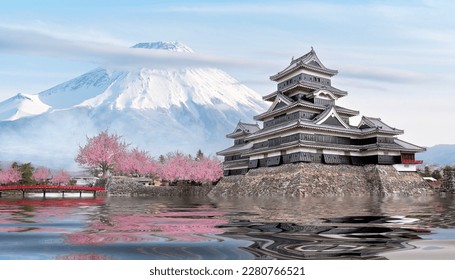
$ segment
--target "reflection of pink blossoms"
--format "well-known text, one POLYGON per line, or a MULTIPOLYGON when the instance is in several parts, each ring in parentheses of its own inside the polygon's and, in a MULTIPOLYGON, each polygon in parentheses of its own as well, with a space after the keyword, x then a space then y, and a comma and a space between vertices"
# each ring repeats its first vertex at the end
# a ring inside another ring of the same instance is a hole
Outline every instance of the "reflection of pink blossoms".
POLYGON ((84 232, 67 234, 66 242, 73 244, 105 244, 119 242, 137 242, 155 240, 165 238, 177 241, 197 241, 206 240, 205 234, 217 234, 225 232, 215 226, 227 223, 229 220, 217 218, 205 218, 211 216, 217 213, 202 214, 205 217, 197 218, 193 216, 197 213, 188 213, 192 214, 191 218, 183 216, 179 211, 174 213, 165 213, 153 216, 143 215, 111 216, 108 219, 91 224, 84 232))
POLYGON ((112 259, 111 257, 97 254, 70 254, 72 255, 68 255, 58 256, 57 259, 60 260, 108 260, 112 259))

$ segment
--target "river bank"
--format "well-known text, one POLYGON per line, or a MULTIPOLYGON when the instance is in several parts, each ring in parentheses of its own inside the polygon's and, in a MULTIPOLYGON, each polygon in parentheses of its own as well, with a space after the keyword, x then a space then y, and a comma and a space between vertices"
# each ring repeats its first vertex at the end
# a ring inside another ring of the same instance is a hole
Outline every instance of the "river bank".
POLYGON ((106 188, 110 196, 156 196, 160 197, 173 196, 205 196, 212 190, 213 186, 211 185, 205 185, 197 186, 193 185, 175 186, 152 186, 144 185, 142 182, 130 177, 112 177, 107 181, 106 188))
POLYGON ((432 189, 416 172, 398 172, 392 166, 382 165, 368 165, 364 166, 313 164, 299 163, 250 170, 246 175, 231 176, 222 178, 216 185, 190 186, 146 186, 129 177, 111 178, 107 185, 109 195, 116 196, 184 196, 188 195, 231 196, 288 196, 303 197, 307 196, 360 195, 415 195, 433 193, 432 189))

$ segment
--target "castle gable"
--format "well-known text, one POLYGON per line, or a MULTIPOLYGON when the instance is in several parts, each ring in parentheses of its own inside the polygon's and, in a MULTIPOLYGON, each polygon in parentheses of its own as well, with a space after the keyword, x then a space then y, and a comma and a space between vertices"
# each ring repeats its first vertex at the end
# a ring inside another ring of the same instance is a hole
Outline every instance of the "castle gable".
POLYGON ((345 128, 350 128, 349 125, 344 122, 337 112, 334 106, 330 106, 330 107, 318 116, 315 119, 315 124, 319 124, 332 125, 341 126, 345 128))
POLYGON ((268 110, 268 112, 273 112, 271 111, 277 110, 292 104, 293 102, 293 100, 286 96, 280 93, 278 93, 274 101, 268 110))

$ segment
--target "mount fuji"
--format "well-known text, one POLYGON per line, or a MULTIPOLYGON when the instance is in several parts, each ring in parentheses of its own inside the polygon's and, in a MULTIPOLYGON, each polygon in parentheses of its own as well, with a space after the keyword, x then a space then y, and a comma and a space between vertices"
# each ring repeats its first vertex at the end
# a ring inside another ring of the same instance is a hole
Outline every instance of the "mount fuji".
MULTIPOLYGON (((199 148, 207 154, 213 154, 230 144, 225 135, 231 132, 240 119, 246 120, 266 109, 265 104, 259 94, 241 84, 235 79, 221 70, 213 68, 192 68, 166 69, 147 67, 138 67, 126 70, 119 67, 99 67, 85 74, 34 95, 19 94, 0 103, 0 160, 28 162, 53 168, 76 169, 74 158, 80 145, 84 144, 87 136, 91 137, 105 129, 122 136, 125 141, 148 151, 155 156, 178 150, 187 153, 194 154, 199 148)), ((142 48, 152 51, 193 52, 190 48, 178 42, 137 43, 133 48, 142 48)))

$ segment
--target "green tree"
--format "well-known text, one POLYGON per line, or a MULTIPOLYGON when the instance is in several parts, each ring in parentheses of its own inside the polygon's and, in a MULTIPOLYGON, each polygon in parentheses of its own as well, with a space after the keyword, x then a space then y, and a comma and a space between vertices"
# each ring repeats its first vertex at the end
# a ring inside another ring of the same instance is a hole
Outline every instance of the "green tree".
POLYGON ((423 174, 424 177, 429 177, 431 176, 431 172, 429 166, 425 166, 423 174))
POLYGON ((431 174, 431 178, 432 177, 438 180, 442 178, 441 173, 439 169, 435 169, 431 174))
POLYGON ((162 155, 160 155, 158 160, 160 160, 158 161, 162 164, 166 163, 164 162, 166 161, 164 156, 162 155))
POLYGON ((14 163, 10 166, 18 170, 21 174, 22 178, 19 182, 19 184, 28 185, 33 185, 37 183, 32 177, 34 172, 34 168, 31 163, 20 164, 16 162, 12 162, 14 163))
POLYGON ((443 169, 442 188, 445 191, 453 191, 454 189, 454 171, 452 167, 448 166, 447 166, 443 169))
POLYGON ((198 149, 197 153, 196 154, 196 161, 200 161, 201 160, 205 157, 203 151, 202 153, 201 149, 198 149))

